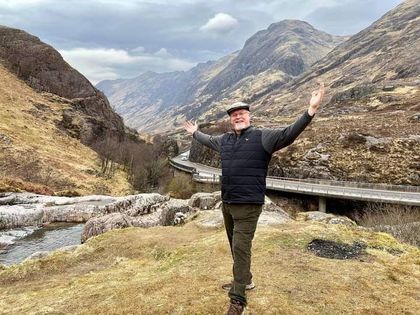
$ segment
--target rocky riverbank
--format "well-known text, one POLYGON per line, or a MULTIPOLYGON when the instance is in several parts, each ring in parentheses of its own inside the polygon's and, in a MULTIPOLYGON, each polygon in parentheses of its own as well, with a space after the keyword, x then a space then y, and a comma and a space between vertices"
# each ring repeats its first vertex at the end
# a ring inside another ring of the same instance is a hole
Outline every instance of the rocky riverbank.
MULTIPOLYGON (((196 214, 200 210, 212 213, 203 225, 214 226, 223 224, 220 210, 221 204, 220 192, 212 193, 197 193, 187 200, 175 199, 158 194, 142 194, 119 197, 102 196, 68 197, 62 197, 46 196, 27 193, 16 193, 4 194, 0 199, 0 230, 10 230, 19 231, 28 227, 34 227, 56 222, 70 222, 75 223, 86 222, 81 241, 85 242, 88 238, 116 228, 133 227, 144 227, 177 225, 183 223, 196 214)), ((275 224, 288 222, 292 220, 290 216, 267 198, 260 224, 275 224)), ((0 243, 6 244, 10 233, 3 233, 4 237, 0 239, 0 243)))

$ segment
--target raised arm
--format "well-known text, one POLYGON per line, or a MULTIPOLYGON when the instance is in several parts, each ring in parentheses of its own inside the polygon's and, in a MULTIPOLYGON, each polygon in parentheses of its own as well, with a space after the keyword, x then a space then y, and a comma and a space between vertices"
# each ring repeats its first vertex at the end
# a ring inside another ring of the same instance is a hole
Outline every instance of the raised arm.
POLYGON ((317 91, 313 91, 309 104, 308 110, 298 119, 294 123, 283 129, 262 129, 262 140, 264 149, 270 154, 276 151, 293 143, 295 139, 299 136, 310 122, 317 111, 319 107, 325 92, 324 84, 320 82, 320 86, 317 91))
POLYGON ((192 134, 194 139, 195 139, 202 144, 216 151, 220 152, 221 142, 222 135, 218 136, 214 136, 208 135, 199 131, 198 132, 198 127, 197 122, 193 123, 189 121, 184 122, 184 129, 191 134, 192 134))

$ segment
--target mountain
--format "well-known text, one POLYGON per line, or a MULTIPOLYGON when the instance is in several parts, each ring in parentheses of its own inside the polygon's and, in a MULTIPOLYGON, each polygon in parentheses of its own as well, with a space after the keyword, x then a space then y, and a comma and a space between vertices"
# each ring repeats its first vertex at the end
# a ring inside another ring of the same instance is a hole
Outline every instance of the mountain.
POLYGON ((142 130, 147 129, 143 126, 151 126, 160 118, 161 112, 169 109, 175 107, 192 102, 197 98, 210 79, 226 66, 235 55, 233 54, 216 61, 210 61, 206 63, 201 63, 189 71, 183 72, 182 71, 158 74, 153 72, 147 72, 133 79, 123 80, 108 80, 99 82, 96 87, 105 92, 115 110, 122 115, 128 125, 142 130))
POLYGON ((126 138, 126 129, 120 116, 113 112, 105 96, 91 85, 88 80, 66 63, 55 49, 43 43, 37 38, 23 31, 6 27, 0 27, 0 192, 17 191, 22 190, 47 194, 73 195, 84 194, 126 194, 131 192, 131 187, 122 171, 117 169, 112 181, 102 176, 99 155, 86 145, 102 139, 107 139, 110 135, 126 138))
POLYGON ((343 40, 341 37, 333 36, 315 29, 308 23, 296 20, 285 20, 278 23, 271 24, 267 29, 258 32, 246 41, 243 48, 232 62, 215 77, 210 81, 203 93, 208 93, 214 95, 227 89, 234 90, 236 86, 242 79, 258 75, 267 71, 279 72, 285 77, 284 82, 299 75, 309 68, 310 65, 322 57, 343 40))
POLYGON ((260 31, 247 40, 242 50, 215 61, 200 64, 186 72, 176 72, 160 74, 148 72, 134 79, 127 80, 104 81, 97 84, 97 88, 103 91, 108 97, 115 110, 123 116, 128 125, 143 131, 154 132, 169 130, 185 117, 192 118, 202 115, 219 116, 218 110, 227 100, 251 98, 257 94, 261 95, 281 86, 308 69, 311 64, 323 56, 345 38, 333 36, 317 30, 305 22, 293 20, 286 20, 272 25, 266 30, 260 31))
MULTIPOLYGON (((420 186, 420 93, 419 89, 420 61, 420 6, 418 0, 409 0, 390 11, 371 25, 339 45, 314 64, 304 73, 290 82, 282 89, 276 89, 265 95, 253 97, 254 124, 264 126, 279 126, 289 124, 307 108, 311 92, 318 87, 317 81, 323 81, 327 85, 325 99, 315 119, 293 145, 275 155, 272 161, 270 171, 271 175, 304 178, 311 177, 366 182, 378 182, 420 186)), ((214 164, 214 154, 210 153, 204 154, 201 148, 192 159, 214 164)))
POLYGON ((114 112, 104 94, 98 90, 82 75, 65 62, 59 53, 52 47, 44 43, 40 39, 21 30, 0 26, 0 63, 19 78, 26 82, 30 86, 37 91, 50 93, 73 101, 72 105, 63 115, 61 125, 79 138, 85 143, 91 143, 110 134, 120 137, 124 137, 124 125, 121 117, 114 112))

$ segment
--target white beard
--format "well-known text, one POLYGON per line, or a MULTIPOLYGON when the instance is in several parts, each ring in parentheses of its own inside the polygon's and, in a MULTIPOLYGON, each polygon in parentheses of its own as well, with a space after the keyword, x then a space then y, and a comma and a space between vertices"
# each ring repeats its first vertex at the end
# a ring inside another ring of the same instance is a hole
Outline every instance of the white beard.
POLYGON ((240 123, 235 123, 234 125, 234 129, 237 130, 242 130, 248 127, 248 125, 246 123, 242 122, 240 123))

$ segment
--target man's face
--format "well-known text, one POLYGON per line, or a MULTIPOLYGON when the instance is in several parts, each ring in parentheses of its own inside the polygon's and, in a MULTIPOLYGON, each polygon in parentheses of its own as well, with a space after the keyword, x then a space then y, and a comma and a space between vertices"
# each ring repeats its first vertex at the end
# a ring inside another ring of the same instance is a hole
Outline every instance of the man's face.
POLYGON ((244 109, 240 109, 233 111, 230 115, 230 121, 232 128, 236 131, 234 132, 238 132, 250 126, 250 113, 248 110, 244 109))

